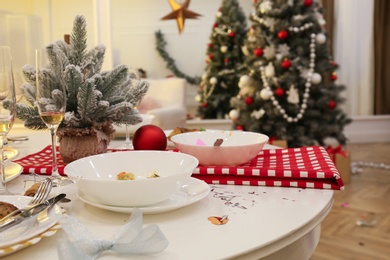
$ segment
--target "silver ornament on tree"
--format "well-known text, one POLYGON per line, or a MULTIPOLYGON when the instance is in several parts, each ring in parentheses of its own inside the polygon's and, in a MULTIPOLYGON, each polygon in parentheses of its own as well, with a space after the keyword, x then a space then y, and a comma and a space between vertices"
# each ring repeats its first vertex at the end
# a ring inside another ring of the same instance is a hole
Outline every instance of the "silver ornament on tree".
POLYGON ((238 119, 239 115, 239 111, 235 109, 232 109, 229 113, 229 118, 233 120, 234 120, 238 119))
POLYGON ((318 73, 313 73, 312 76, 311 81, 313 84, 317 84, 321 83, 322 79, 322 76, 318 73))
POLYGON ((250 54, 246 45, 243 45, 241 48, 242 53, 246 56, 249 56, 250 54))
POLYGON ((251 117, 253 117, 257 119, 259 119, 264 116, 265 112, 265 110, 264 109, 260 109, 258 110, 253 110, 251 114, 251 117))
POLYGON ((248 75, 244 75, 240 77, 239 82, 238 84, 239 88, 243 88, 245 86, 249 83, 249 77, 248 75))
POLYGON ((265 68, 265 76, 269 78, 270 78, 274 77, 275 73, 275 69, 272 62, 269 62, 267 66, 265 68))
POLYGON ((299 104, 299 95, 298 91, 295 87, 294 84, 292 84, 287 92, 288 95, 287 100, 289 103, 294 104, 299 104))
POLYGON ((317 33, 316 39, 316 43, 319 44, 324 44, 326 41, 326 37, 323 33, 319 33, 318 35, 317 33))
POLYGON ((213 85, 217 84, 218 81, 216 77, 211 77, 209 81, 210 84, 213 85))
POLYGON ((272 91, 268 88, 263 88, 260 92, 260 97, 264 100, 269 100, 273 95, 272 91))

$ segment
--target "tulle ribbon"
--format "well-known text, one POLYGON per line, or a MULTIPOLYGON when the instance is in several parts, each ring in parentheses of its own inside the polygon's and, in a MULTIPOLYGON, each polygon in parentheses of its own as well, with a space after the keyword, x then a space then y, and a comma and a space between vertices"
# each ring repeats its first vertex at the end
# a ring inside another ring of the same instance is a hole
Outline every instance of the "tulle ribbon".
POLYGON ((108 250, 113 251, 119 254, 127 255, 148 254, 155 254, 161 252, 166 249, 168 245, 168 241, 157 225, 150 225, 143 229, 143 221, 142 212, 138 209, 134 209, 127 224, 122 227, 119 231, 115 233, 112 240, 105 240, 95 239, 87 229, 80 223, 78 219, 72 216, 64 215, 60 222, 61 225, 66 234, 60 240, 58 247, 58 251, 59 259, 64 260, 69 259, 76 260, 80 259, 84 260, 97 259, 99 255, 108 250))
POLYGON ((342 146, 340 145, 336 147, 335 148, 331 146, 327 146, 326 149, 327 152, 331 158, 334 163, 336 163, 336 155, 339 154, 343 156, 347 156, 347 155, 346 151, 344 151, 342 146))

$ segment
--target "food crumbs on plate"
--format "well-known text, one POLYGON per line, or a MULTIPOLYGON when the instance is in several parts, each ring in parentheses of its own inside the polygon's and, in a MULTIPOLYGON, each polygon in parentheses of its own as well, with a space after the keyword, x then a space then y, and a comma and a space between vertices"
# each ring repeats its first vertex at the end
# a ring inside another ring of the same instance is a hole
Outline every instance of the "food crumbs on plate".
POLYGON ((223 139, 216 139, 215 143, 214 141, 214 146, 221 146, 222 142, 223 144, 223 139))
POLYGON ((223 225, 227 223, 229 221, 228 216, 229 215, 225 215, 221 217, 213 216, 209 217, 208 219, 212 224, 217 225, 223 225))
POLYGON ((152 173, 152 174, 147 177, 148 178, 156 178, 161 177, 155 172, 152 173))
POLYGON ((121 173, 117 174, 117 179, 120 180, 134 180, 135 178, 134 179, 134 174, 130 172, 119 172, 121 173))

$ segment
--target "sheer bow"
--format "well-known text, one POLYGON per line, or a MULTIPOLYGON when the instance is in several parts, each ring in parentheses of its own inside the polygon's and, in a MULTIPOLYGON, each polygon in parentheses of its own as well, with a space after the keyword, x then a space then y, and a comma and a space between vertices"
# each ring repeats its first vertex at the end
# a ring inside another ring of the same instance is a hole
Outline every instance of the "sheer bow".
POLYGON ((96 259, 99 255, 105 251, 110 250, 120 254, 132 255, 141 254, 153 254, 161 252, 166 249, 168 245, 168 241, 157 225, 151 225, 145 228, 142 227, 143 223, 142 212, 138 209, 134 209, 131 215, 128 223, 115 233, 112 240, 105 240, 95 239, 87 229, 74 217, 66 215, 60 220, 60 223, 67 236, 61 238, 58 248, 59 259, 63 260, 68 259, 96 259))

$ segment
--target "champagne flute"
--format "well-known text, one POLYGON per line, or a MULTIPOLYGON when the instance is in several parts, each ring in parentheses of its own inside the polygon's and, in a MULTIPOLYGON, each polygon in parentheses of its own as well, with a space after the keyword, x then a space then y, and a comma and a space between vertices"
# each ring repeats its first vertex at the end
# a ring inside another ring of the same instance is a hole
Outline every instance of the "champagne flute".
MULTIPOLYGON (((130 126, 127 124, 125 124, 125 143, 116 149, 133 149, 132 141, 130 135, 130 126)), ((138 71, 136 68, 129 68, 129 78, 133 80, 138 82, 140 79, 138 71)), ((137 108, 140 102, 137 104, 136 104, 134 108, 137 108)))
POLYGON ((61 176, 58 171, 56 144, 56 132, 63 119, 66 109, 66 91, 65 84, 63 80, 63 65, 60 50, 51 45, 42 50, 36 50, 36 104, 41 118, 50 131, 51 136, 52 156, 52 172, 50 178, 52 179, 53 185, 56 187, 70 183, 70 180, 61 176))
POLYGON ((12 64, 12 60, 9 46, 0 46, 0 141, 1 157, 0 164, 1 162, 0 171, 1 178, 0 185, 0 194, 13 194, 9 192, 6 186, 5 157, 4 150, 4 141, 8 133, 12 127, 15 119, 16 111, 16 101, 14 81, 13 75, 12 64))

